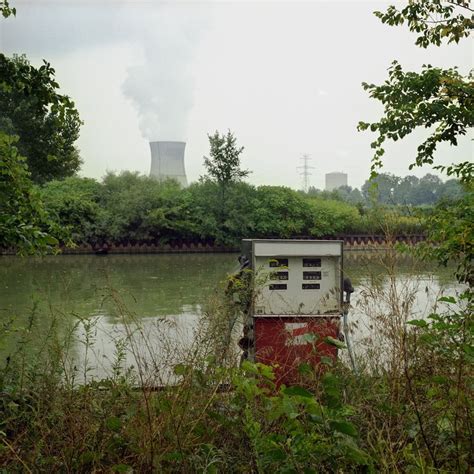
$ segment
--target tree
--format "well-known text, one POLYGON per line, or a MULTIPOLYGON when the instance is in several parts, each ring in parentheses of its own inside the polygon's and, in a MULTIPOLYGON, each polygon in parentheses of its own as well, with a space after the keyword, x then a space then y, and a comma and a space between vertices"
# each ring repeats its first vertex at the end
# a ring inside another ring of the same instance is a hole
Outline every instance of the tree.
POLYGON ((238 147, 236 143, 236 139, 230 130, 225 135, 220 135, 217 130, 213 135, 208 135, 210 146, 210 157, 204 157, 204 165, 207 171, 207 178, 216 183, 219 188, 221 200, 221 225, 225 225, 226 213, 226 201, 228 188, 234 183, 236 183, 250 174, 250 170, 241 170, 240 157, 245 147, 238 147))
POLYGON ((346 186, 341 186, 336 189, 337 193, 341 198, 344 201, 349 203, 354 204, 362 203, 364 200, 361 193, 358 188, 353 188, 350 186, 344 185, 346 186))
POLYGON ((417 205, 418 204, 435 204, 439 199, 441 190, 443 183, 439 177, 435 175, 428 173, 423 177, 419 180, 418 184, 412 191, 410 195, 411 200, 411 204, 417 205))
MULTIPOLYGON (((15 86, 21 86, 26 94, 32 94, 36 90, 40 90, 39 84, 22 84, 22 80, 14 74, 13 63, 0 53, 0 204, 0 248, 13 247, 19 254, 36 254, 57 249, 58 239, 67 240, 67 233, 54 223, 45 212, 37 190, 32 181, 26 158, 20 153, 16 145, 20 137, 4 133, 3 128, 11 132, 15 131, 14 123, 8 113, 14 105, 5 100, 14 96, 15 86)), ((16 15, 16 8, 10 7, 9 0, 0 0, 0 12, 4 18, 16 15)), ((17 102, 16 107, 21 108, 21 104, 17 102)))
POLYGON ((400 181, 400 178, 390 173, 381 173, 373 177, 372 181, 366 181, 361 189, 362 194, 367 201, 370 201, 372 192, 376 194, 377 202, 385 204, 395 204, 394 195, 400 181), (375 183, 375 188, 372 187, 372 183, 375 183))
MULTIPOLYGON (((424 470, 467 472, 472 464, 472 401, 471 397, 474 323, 472 316, 474 312, 474 235, 473 162, 469 160, 447 166, 434 166, 449 176, 457 176, 464 187, 465 193, 458 201, 438 204, 428 221, 428 244, 421 248, 421 255, 428 259, 433 257, 441 264, 457 262, 456 278, 468 286, 457 296, 440 298, 448 307, 430 315, 427 320, 414 320, 409 322, 417 331, 404 330, 404 361, 403 370, 409 402, 407 411, 416 421, 419 440, 414 439, 414 445, 419 444, 428 454, 431 464, 424 466, 424 470), (423 370, 416 366, 423 358, 427 362, 423 370), (422 400, 430 401, 421 408, 422 400), (446 451, 440 452, 440 445, 446 451)), ((429 130, 429 137, 418 146, 416 157, 410 167, 434 164, 436 147, 443 142, 456 146, 459 138, 474 126, 474 84, 472 71, 463 77, 456 68, 442 69, 427 65, 419 72, 405 72, 400 64, 394 62, 389 70, 389 79, 382 85, 362 84, 365 89, 384 105, 384 114, 377 123, 359 122, 359 129, 372 131, 378 134, 372 145, 375 152, 372 163, 371 176, 376 177, 378 169, 382 166, 383 146, 385 141, 402 139, 420 126, 429 130)), ((432 44, 439 46, 444 39, 451 43, 469 35, 474 26, 472 11, 469 0, 411 0, 406 7, 400 10, 391 5, 385 13, 375 12, 382 22, 392 25, 408 24, 410 30, 419 34, 415 44, 425 48, 432 44)))
MULTIPOLYGON (((419 127, 433 130, 426 140, 419 145, 414 162, 410 167, 434 164, 434 155, 438 144, 446 142, 457 146, 459 136, 465 135, 474 125, 474 83, 472 70, 465 78, 455 69, 444 70, 430 66, 423 66, 421 73, 404 71, 399 63, 395 62, 389 70, 389 79, 381 86, 363 83, 363 87, 370 92, 370 96, 380 101, 384 106, 384 114, 378 122, 370 123, 360 122, 358 129, 375 131, 379 135, 371 145, 375 152, 372 163, 372 177, 376 178, 378 169, 382 166, 383 144, 388 139, 395 141, 403 138, 419 127)), ((473 11, 468 0, 412 0, 402 11, 391 5, 386 12, 374 12, 383 22, 392 25, 399 25, 407 22, 410 30, 419 34, 415 44, 425 48, 431 44, 440 45, 444 38, 449 42, 457 42, 464 37, 468 37, 474 26, 473 11)), ((446 235, 459 239, 457 243, 441 243, 448 258, 439 259, 440 263, 445 263, 451 259, 455 261, 461 259, 463 268, 461 282, 472 281, 473 269, 473 255, 465 244, 464 233, 453 234, 448 230, 452 224, 447 220, 435 219, 437 227, 444 222, 446 235)), ((474 190, 474 163, 470 160, 447 166, 433 166, 449 175, 458 177, 466 192, 456 204, 462 209, 472 204, 472 194, 474 190)), ((433 240, 443 233, 439 228, 436 233, 432 233, 433 240)), ((442 215, 447 215, 441 206, 439 210, 442 215)), ((433 254, 440 256, 439 251, 433 254)))
MULTIPOLYGON (((410 167, 434 164, 434 153, 438 145, 444 141, 457 146, 458 137, 467 134, 467 130, 474 126, 474 84, 472 71, 464 78, 455 68, 443 69, 425 65, 420 73, 414 72, 405 72, 398 62, 394 61, 389 69, 389 78, 382 86, 363 83, 364 89, 369 91, 370 96, 380 101, 384 106, 384 116, 377 122, 372 123, 360 122, 358 128, 378 133, 376 140, 371 144, 375 152, 372 163, 372 174, 374 178, 382 164, 381 158, 384 154, 383 143, 388 140, 398 141, 411 133, 418 127, 434 129, 429 136, 418 148, 414 163, 410 167)), ((431 44, 440 45, 444 37, 450 42, 458 42, 460 38, 469 36, 474 24, 472 16, 465 16, 463 12, 472 12, 469 1, 461 0, 442 1, 438 0, 412 0, 404 9, 398 10, 392 5, 385 13, 374 12, 383 22, 392 25, 399 25, 407 22, 410 30, 419 33, 416 44, 425 48, 431 44)), ((438 166, 434 168, 448 172, 449 176, 456 175, 463 181, 472 180, 474 165, 471 161, 465 161, 448 167, 438 166)))
POLYGON ((226 135, 220 135, 217 130, 213 135, 208 135, 210 146, 210 158, 204 157, 204 164, 209 177, 221 185, 227 185, 233 182, 239 181, 250 174, 250 171, 240 169, 240 157, 245 147, 237 147, 236 143, 236 139, 229 129, 226 135))
POLYGON ((69 177, 62 180, 53 180, 42 186, 40 190, 40 197, 51 219, 59 226, 70 231, 71 237, 75 243, 96 243, 104 234, 103 224, 108 213, 100 201, 102 194, 102 185, 93 179, 89 178, 69 177))
POLYGON ((74 144, 79 136, 81 122, 73 101, 68 97, 58 93, 59 85, 54 78, 55 71, 48 62, 44 61, 42 66, 35 69, 24 56, 16 56, 9 58, 0 53, 0 130, 10 135, 20 136, 17 145, 20 154, 26 157, 32 180, 38 183, 73 175, 79 168, 81 163, 78 151, 74 144))
POLYGON ((309 230, 309 235, 316 237, 323 237, 346 232, 352 233, 360 228, 360 213, 356 207, 344 202, 325 199, 312 198, 307 201, 310 205, 310 212, 311 220, 309 230))
POLYGON ((275 238, 290 238, 299 235, 307 235, 308 229, 312 222, 312 210, 308 199, 305 199, 304 195, 286 187, 280 186, 259 186, 254 199, 252 212, 248 217, 252 222, 256 237, 275 238))
POLYGON ((440 196, 441 199, 453 201, 461 199, 464 193, 462 187, 457 179, 448 179, 443 185, 441 189, 440 196))
POLYGON ((178 238, 194 237, 192 216, 187 195, 175 180, 168 180, 161 182, 151 177, 141 176, 137 173, 123 172, 118 175, 110 173, 104 177, 102 195, 100 205, 107 211, 104 224, 109 240, 117 242, 132 241, 132 242, 153 241, 159 240, 165 242, 178 238))
POLYGON ((375 11, 375 15, 383 22, 392 26, 397 25, 401 25, 407 22, 410 30, 419 34, 415 44, 425 48, 432 44, 440 46, 443 40, 447 40, 448 44, 454 42, 458 43, 461 38, 469 36, 474 26, 473 17, 464 15, 473 11, 468 0, 411 0, 406 7, 400 10, 393 6, 389 6, 386 12, 375 11))
POLYGON ((18 137, 12 137, 0 132, 0 248, 14 247, 20 254, 32 254, 47 251, 57 246, 58 241, 57 236, 66 236, 49 218, 43 207, 36 190, 31 180, 25 158, 20 155, 15 145, 18 140, 18 137))

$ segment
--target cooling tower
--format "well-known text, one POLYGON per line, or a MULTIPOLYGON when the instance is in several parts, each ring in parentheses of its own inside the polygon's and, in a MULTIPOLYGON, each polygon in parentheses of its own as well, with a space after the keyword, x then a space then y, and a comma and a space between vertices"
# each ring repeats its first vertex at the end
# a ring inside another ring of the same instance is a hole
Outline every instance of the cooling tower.
POLYGON ((151 156, 151 165, 150 176, 158 178, 159 180, 174 179, 183 187, 187 186, 187 182, 184 164, 185 142, 169 141, 157 141, 153 142, 150 142, 151 156))
POLYGON ((346 173, 340 172, 333 172, 325 174, 325 190, 330 191, 334 190, 342 186, 348 186, 348 177, 346 173))

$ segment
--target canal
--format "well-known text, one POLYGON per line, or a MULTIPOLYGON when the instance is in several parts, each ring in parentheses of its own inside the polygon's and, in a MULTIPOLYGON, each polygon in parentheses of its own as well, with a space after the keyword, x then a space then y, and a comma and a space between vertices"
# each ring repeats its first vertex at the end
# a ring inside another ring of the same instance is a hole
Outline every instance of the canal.
MULTIPOLYGON (((162 254, 156 255, 67 256, 63 255, 38 258, 0 257, 0 353, 3 360, 17 356, 25 346, 31 355, 44 350, 53 333, 58 345, 67 349, 68 363, 77 373, 77 379, 83 381, 111 376, 117 368, 133 371, 140 363, 147 366, 148 372, 161 372, 161 382, 166 383, 170 376, 169 367, 183 359, 193 345, 202 316, 223 292, 225 277, 238 269, 237 254, 162 254)), ((450 269, 441 269, 404 257, 389 257, 381 252, 348 251, 345 255, 345 274, 351 278, 356 290, 353 296, 350 318, 354 345, 361 350, 377 328, 377 318, 391 316, 390 298, 397 297, 411 302, 405 307, 413 318, 426 317, 440 295, 454 293, 458 287, 450 269), (390 289, 390 276, 396 272, 394 288, 390 289)))

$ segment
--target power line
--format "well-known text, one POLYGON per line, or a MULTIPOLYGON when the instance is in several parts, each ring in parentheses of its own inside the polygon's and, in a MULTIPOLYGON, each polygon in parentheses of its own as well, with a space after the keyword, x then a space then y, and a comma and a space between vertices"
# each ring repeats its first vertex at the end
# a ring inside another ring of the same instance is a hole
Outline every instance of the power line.
POLYGON ((309 170, 315 168, 308 164, 311 159, 308 155, 304 154, 300 159, 304 162, 302 166, 298 166, 297 169, 301 169, 303 170, 299 173, 303 178, 303 190, 304 192, 308 192, 309 184, 309 178, 312 174, 309 170))

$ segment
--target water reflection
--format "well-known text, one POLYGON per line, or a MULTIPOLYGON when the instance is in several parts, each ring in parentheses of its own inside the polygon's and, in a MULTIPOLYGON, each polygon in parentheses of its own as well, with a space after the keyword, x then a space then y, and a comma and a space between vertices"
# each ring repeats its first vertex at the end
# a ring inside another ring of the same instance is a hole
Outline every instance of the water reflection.
POLYGON ((227 273, 237 268, 235 254, 174 254, 172 255, 123 255, 99 257, 95 256, 51 256, 43 258, 30 258, 2 257, 0 261, 0 314, 13 313, 21 316, 31 308, 34 301, 38 301, 43 310, 50 306, 67 311, 73 311, 81 317, 100 313, 114 319, 116 312, 110 300, 112 291, 117 291, 128 307, 141 317, 150 317, 160 315, 181 314, 183 306, 200 304, 206 296, 212 292, 227 273))
MULTIPOLYGON (((237 254, 174 254, 166 255, 70 256, 31 258, 1 257, 0 262, 0 324, 14 329, 4 341, 0 350, 4 357, 15 352, 21 328, 30 325, 37 341, 44 340, 53 322, 64 338, 71 334, 71 366, 76 368, 77 377, 83 380, 113 375, 114 365, 119 358, 122 369, 136 367, 138 359, 147 369, 145 376, 160 374, 158 382, 168 383, 172 378, 169 367, 180 360, 192 344, 195 332, 199 329, 199 319, 203 306, 211 295, 216 292, 225 276, 237 269, 237 254), (122 341, 132 338, 134 346, 127 348, 121 355, 122 341), (147 352, 156 355, 144 357, 147 352), (91 344, 83 344, 87 338, 91 344)), ((369 290, 387 284, 388 262, 380 258, 381 253, 345 252, 345 272, 351 278, 356 291, 353 296, 353 308, 350 314, 355 342, 361 346, 373 332, 373 324, 367 316, 369 310, 364 301, 369 290)), ((410 285, 415 294, 413 317, 421 317, 429 311, 442 292, 452 293, 457 287, 449 270, 436 269, 407 258, 397 260, 397 285, 410 285)), ((374 301, 375 306, 383 309, 383 301, 374 301)))

